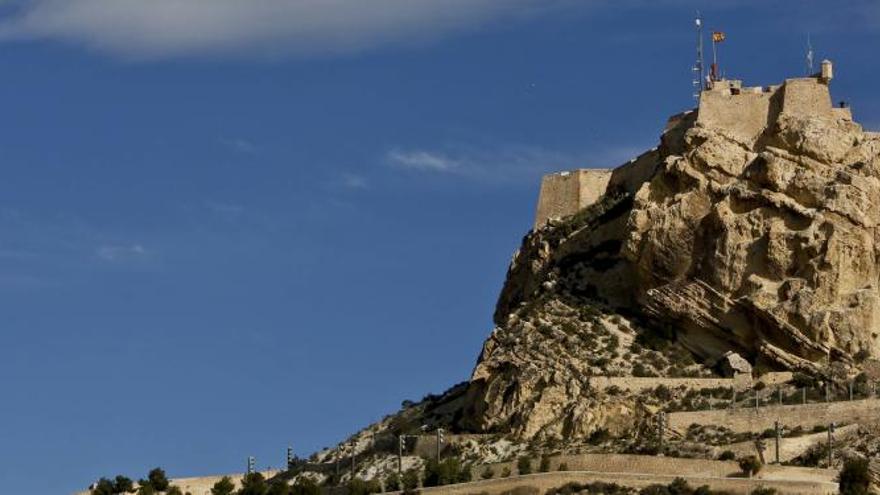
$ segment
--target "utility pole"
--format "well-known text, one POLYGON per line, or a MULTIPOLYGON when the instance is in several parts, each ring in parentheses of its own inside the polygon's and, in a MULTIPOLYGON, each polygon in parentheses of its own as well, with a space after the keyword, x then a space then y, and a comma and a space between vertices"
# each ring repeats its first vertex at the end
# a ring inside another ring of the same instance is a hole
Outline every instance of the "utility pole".
POLYGON ((696 47, 697 53, 696 63, 692 70, 694 71, 693 87, 695 92, 693 96, 697 100, 699 100, 702 90, 705 89, 704 72, 703 38, 702 25, 702 20, 700 12, 698 11, 696 16, 695 23, 697 39, 696 47))
POLYGON ((660 411, 657 416, 658 440, 658 455, 663 455, 664 447, 665 423, 665 412, 660 411))
POLYGON ((402 459, 404 447, 405 439, 405 435, 400 435, 398 438, 398 476, 402 478, 402 459))
POLYGON ((829 424, 828 433, 828 468, 832 468, 833 456, 833 436, 835 427, 835 423, 833 422, 829 424))
POLYGON ((443 433, 443 429, 439 427, 436 431, 436 457, 438 466, 440 461, 442 448, 442 444, 444 440, 443 433))
POLYGON ((780 425, 778 420, 774 422, 775 436, 775 454, 776 464, 780 464, 780 452, 781 430, 780 425))

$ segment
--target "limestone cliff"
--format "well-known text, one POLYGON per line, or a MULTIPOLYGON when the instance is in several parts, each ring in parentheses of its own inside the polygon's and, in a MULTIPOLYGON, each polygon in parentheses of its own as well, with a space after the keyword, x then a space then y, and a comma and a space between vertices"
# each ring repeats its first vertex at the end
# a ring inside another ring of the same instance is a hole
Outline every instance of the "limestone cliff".
MULTIPOLYGON (((848 109, 832 108, 827 81, 807 77, 769 88, 744 88, 730 81, 704 93, 699 110, 672 117, 658 147, 613 172, 599 201, 571 216, 552 220, 528 234, 514 257, 495 314, 496 327, 485 344, 469 385, 463 427, 480 431, 509 430, 525 437, 586 434, 598 427, 610 428, 636 415, 634 401, 599 400, 590 386, 591 375, 629 375, 644 356, 624 345, 609 350, 609 341, 632 341, 644 334, 665 334, 710 367, 732 350, 763 370, 784 369, 823 375, 832 365, 849 368, 866 357, 880 354, 878 223, 880 215, 880 135, 866 132, 852 120, 848 109)), ((664 364, 653 372, 669 375, 670 371, 664 364)))

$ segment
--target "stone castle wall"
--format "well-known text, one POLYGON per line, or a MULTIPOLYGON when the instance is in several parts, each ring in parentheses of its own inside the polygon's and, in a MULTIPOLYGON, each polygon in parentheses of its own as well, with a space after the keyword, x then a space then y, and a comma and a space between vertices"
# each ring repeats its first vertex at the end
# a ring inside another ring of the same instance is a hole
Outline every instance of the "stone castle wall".
POLYGON ((594 203, 603 195, 611 177, 611 170, 605 169, 581 169, 557 173, 544 176, 542 180, 534 225, 536 229, 542 227, 552 218, 565 218, 594 203))
POLYGON ((781 425, 792 428, 799 426, 806 428, 818 426, 826 426, 832 422, 843 423, 857 423, 876 420, 880 405, 880 399, 860 400, 800 405, 769 406, 757 408, 744 408, 707 411, 677 412, 668 414, 668 423, 670 428, 682 433, 692 424, 721 426, 736 432, 752 432, 763 431, 774 427, 774 422, 779 421, 781 425))

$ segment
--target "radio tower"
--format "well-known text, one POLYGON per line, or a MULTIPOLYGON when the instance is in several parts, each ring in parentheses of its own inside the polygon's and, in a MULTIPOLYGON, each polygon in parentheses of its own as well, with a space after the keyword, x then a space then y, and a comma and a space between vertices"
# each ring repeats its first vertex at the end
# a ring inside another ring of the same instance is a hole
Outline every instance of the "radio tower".
POLYGON ((693 96, 699 102, 700 94, 705 87, 704 76, 703 38, 702 31, 702 19, 700 14, 698 11, 695 20, 695 25, 697 37, 696 54, 696 63, 692 70, 693 70, 694 78, 692 82, 694 91, 693 96))

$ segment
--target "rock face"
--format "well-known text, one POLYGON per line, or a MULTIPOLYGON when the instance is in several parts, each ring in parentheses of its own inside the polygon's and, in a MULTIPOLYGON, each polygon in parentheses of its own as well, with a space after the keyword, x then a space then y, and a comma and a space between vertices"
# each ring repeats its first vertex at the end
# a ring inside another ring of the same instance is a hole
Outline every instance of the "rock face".
POLYGON ((880 232, 880 134, 866 132, 850 118, 848 109, 832 108, 826 80, 796 79, 769 89, 748 89, 731 83, 704 93, 699 110, 671 118, 658 148, 613 171, 604 194, 596 203, 563 220, 554 220, 527 235, 513 260, 495 312, 496 327, 483 349, 468 389, 467 427, 484 431, 508 427, 526 437, 548 430, 582 433, 633 414, 631 404, 593 403, 588 377, 610 372, 588 364, 591 358, 612 354, 595 340, 565 344, 573 335, 547 319, 548 310, 561 304, 575 312, 586 304, 598 307, 604 318, 618 312, 628 326, 667 334, 706 363, 716 363, 727 353, 734 352, 761 370, 780 369, 820 374, 832 363, 853 367, 856 356, 880 356, 880 295, 878 291, 880 232), (546 321, 548 331, 524 322, 546 321))

